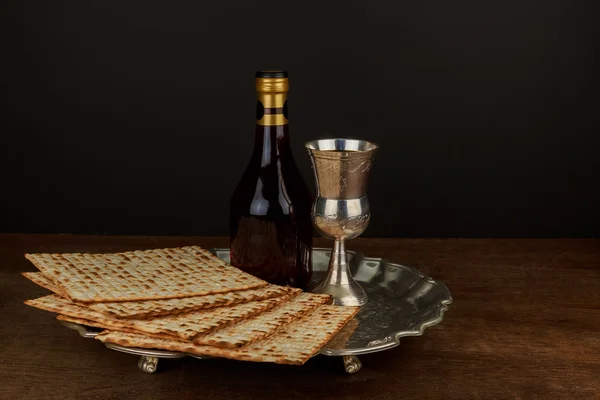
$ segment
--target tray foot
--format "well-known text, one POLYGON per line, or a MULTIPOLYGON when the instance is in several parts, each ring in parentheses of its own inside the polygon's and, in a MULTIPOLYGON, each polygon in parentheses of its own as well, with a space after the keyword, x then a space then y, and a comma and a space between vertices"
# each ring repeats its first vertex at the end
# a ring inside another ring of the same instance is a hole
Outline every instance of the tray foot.
POLYGON ((358 358, 358 357, 350 355, 351 356, 343 356, 343 362, 345 370, 348 374, 352 374, 356 373, 361 369, 362 365, 362 364, 358 358))
POLYGON ((158 363, 158 357, 146 356, 142 356, 139 361, 138 364, 139 369, 144 372, 149 373, 154 373, 157 371, 158 363))

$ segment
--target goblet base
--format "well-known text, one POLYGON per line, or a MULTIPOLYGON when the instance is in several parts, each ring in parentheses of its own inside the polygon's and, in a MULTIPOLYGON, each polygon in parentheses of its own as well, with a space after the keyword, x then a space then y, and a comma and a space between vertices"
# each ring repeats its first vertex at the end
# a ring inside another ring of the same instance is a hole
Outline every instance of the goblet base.
POLYGON ((342 306, 361 306, 367 303, 368 299, 368 296, 360 285, 354 281, 348 284, 337 284, 329 282, 325 279, 309 290, 314 293, 331 295, 333 299, 333 305, 342 306))
POLYGON ((345 306, 361 306, 367 303, 368 298, 366 293, 360 285, 355 281, 350 272, 345 244, 345 240, 335 239, 333 249, 329 263, 327 275, 312 288, 311 292, 315 293, 328 294, 332 296, 334 305, 345 306))

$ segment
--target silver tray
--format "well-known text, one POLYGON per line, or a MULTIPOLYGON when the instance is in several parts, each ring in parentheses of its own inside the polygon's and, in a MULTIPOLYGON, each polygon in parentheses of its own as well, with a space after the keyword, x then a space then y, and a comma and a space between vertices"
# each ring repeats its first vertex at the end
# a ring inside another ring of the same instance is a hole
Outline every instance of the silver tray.
MULTIPOLYGON (((402 337, 422 335, 425 329, 441 322, 445 312, 452 301, 452 297, 448 289, 442 282, 436 281, 413 268, 393 263, 381 258, 367 257, 361 253, 349 251, 348 256, 353 276, 367 292, 369 299, 352 321, 320 350, 319 354, 331 356, 342 356, 346 372, 355 373, 362 367, 357 355, 382 351, 398 346, 402 337)), ((179 358, 190 356, 197 358, 207 358, 184 353, 124 347, 107 342, 106 346, 114 350, 142 356, 138 364, 143 371, 152 373, 156 371, 159 358, 179 358)), ((331 253, 329 249, 314 248, 313 253, 313 278, 316 282, 325 274, 331 253)), ((100 330, 68 322, 59 321, 65 326, 78 331, 82 337, 94 338, 100 330)), ((229 249, 220 248, 211 250, 223 260, 229 262, 229 249)))

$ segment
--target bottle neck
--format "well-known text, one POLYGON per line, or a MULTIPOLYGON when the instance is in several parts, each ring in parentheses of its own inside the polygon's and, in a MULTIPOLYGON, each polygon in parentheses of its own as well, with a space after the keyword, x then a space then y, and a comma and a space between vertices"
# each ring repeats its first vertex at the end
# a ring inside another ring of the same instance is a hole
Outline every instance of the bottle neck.
POLYGON ((269 93, 257 92, 257 109, 255 139, 255 148, 256 156, 260 151, 261 164, 263 167, 272 163, 278 159, 281 155, 290 151, 289 130, 287 115, 287 92, 269 93))
POLYGON ((277 161, 281 157, 291 152, 288 126, 287 124, 282 126, 256 126, 254 151, 255 157, 260 158, 260 162, 263 167, 277 161))
POLYGON ((280 126, 288 124, 287 96, 287 92, 257 92, 256 124, 259 126, 280 126))

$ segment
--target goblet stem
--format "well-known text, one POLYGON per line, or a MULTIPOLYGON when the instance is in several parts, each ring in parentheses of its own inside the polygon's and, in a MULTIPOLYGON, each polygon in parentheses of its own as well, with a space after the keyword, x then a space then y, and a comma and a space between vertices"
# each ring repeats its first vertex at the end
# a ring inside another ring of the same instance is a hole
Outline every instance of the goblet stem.
POLYGON ((368 298, 361 286, 354 280, 350 272, 344 240, 339 238, 335 240, 327 274, 312 290, 312 292, 330 294, 333 298, 333 305, 350 306, 359 306, 363 305, 367 302, 368 298))
POLYGON ((345 247, 345 241, 342 239, 335 239, 332 253, 329 264, 327 281, 331 283, 342 284, 346 285, 352 283, 350 282, 351 276, 349 270, 347 255, 345 247))

